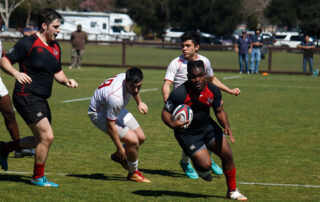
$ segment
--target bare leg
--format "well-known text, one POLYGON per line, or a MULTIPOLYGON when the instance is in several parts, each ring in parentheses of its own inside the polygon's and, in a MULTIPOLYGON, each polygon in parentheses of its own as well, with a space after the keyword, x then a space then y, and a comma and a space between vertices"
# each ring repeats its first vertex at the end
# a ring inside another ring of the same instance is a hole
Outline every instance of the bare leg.
POLYGON ((0 110, 4 118, 5 123, 6 127, 9 132, 12 139, 12 140, 16 140, 20 139, 19 131, 17 122, 15 117, 15 113, 12 106, 9 94, 6 95, 0 98, 0 110))

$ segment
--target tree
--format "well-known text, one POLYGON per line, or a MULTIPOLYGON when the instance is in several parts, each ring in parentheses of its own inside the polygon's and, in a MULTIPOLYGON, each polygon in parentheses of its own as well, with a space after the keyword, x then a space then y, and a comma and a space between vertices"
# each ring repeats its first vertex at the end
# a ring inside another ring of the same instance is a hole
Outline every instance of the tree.
POLYGON ((264 11, 265 16, 269 19, 271 23, 288 27, 288 30, 291 30, 297 23, 298 18, 297 13, 296 0, 272 0, 265 10, 264 11))
POLYGON ((301 28, 301 31, 305 34, 307 34, 311 36, 315 36, 317 39, 320 35, 320 12, 319 14, 320 6, 320 2, 316 0, 306 0, 304 1, 298 1, 297 4, 297 15, 299 20, 298 23, 301 28))
POLYGON ((113 10, 113 0, 85 0, 81 2, 80 7, 81 9, 89 11, 109 11, 113 10))
POLYGON ((146 0, 117 0, 114 5, 118 8, 127 8, 129 16, 141 27, 142 34, 157 33, 159 37, 162 36, 164 30, 168 25, 169 13, 168 4, 169 0, 152 0, 154 1, 146 0))
POLYGON ((3 20, 6 27, 8 28, 9 26, 9 22, 12 12, 18 7, 26 1, 27 0, 21 0, 17 1, 15 0, 11 0, 9 4, 8 0, 5 0, 0 2, 4 3, 4 8, 1 8, 0 10, 1 16, 3 20))
POLYGON ((170 11, 170 25, 177 26, 185 30, 200 30, 203 32, 207 32, 219 35, 220 36, 230 35, 234 30, 237 24, 241 22, 241 15, 240 11, 241 5, 241 0, 199 0, 195 1, 191 0, 176 0, 174 1, 170 1, 169 5, 170 11))

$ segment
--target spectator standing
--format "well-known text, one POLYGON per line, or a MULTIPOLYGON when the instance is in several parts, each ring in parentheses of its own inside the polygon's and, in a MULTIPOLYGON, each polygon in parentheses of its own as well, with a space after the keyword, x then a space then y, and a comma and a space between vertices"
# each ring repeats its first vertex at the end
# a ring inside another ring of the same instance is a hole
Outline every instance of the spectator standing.
POLYGON ((29 24, 29 26, 24 29, 23 32, 24 37, 27 37, 37 32, 38 30, 38 28, 32 20, 29 24))
POLYGON ((76 68, 80 69, 81 63, 82 58, 84 53, 84 47, 87 42, 87 39, 88 37, 86 32, 82 31, 82 27, 79 23, 79 25, 77 25, 77 30, 72 33, 71 36, 72 49, 71 58, 71 64, 69 67, 69 69, 76 68))
POLYGON ((262 36, 260 35, 261 31, 260 27, 255 30, 255 35, 251 36, 252 49, 251 54, 251 60, 250 58, 251 66, 251 73, 253 73, 257 74, 259 71, 259 65, 261 58, 261 48, 264 44, 262 36))
POLYGON ((249 71, 249 53, 251 53, 252 49, 251 41, 247 34, 245 30, 244 31, 243 29, 242 34, 236 42, 234 46, 235 46, 235 50, 238 54, 239 58, 240 72, 241 75, 244 72, 248 73, 247 74, 251 73, 249 71), (245 72, 243 66, 243 65, 243 61, 245 64, 245 72))
POLYGON ((305 35, 304 39, 298 47, 299 48, 303 49, 303 72, 307 72, 306 65, 307 67, 307 61, 309 64, 309 72, 313 73, 313 53, 315 46, 314 44, 310 39, 308 35, 305 35))

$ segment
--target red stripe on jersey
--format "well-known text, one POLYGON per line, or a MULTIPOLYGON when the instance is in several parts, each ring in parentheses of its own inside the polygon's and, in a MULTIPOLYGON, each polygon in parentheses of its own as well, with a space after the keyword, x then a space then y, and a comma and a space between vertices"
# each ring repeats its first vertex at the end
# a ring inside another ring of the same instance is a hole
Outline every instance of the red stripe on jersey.
POLYGON ((164 79, 164 81, 168 81, 172 83, 174 81, 172 81, 168 79, 164 79))
POLYGON ((206 85, 203 91, 199 94, 195 92, 192 90, 190 90, 185 99, 184 104, 191 106, 194 104, 192 100, 197 100, 204 104, 208 106, 212 106, 214 99, 214 95, 209 89, 207 85, 206 85))
POLYGON ((32 50, 32 49, 37 48, 36 52, 37 51, 40 52, 44 51, 43 48, 47 50, 59 61, 60 59, 60 50, 56 43, 55 43, 52 41, 47 45, 43 43, 43 42, 38 36, 36 40, 33 44, 28 54, 28 56, 29 56, 32 50))

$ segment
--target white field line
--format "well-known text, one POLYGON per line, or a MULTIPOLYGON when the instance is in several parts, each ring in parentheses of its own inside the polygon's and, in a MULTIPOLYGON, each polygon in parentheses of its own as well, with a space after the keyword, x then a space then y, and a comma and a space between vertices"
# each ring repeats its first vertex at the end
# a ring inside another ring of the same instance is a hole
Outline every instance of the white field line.
MULTIPOLYGON (((76 99, 66 100, 62 101, 62 103, 66 103, 75 102, 89 100, 93 97, 86 97, 84 98, 80 98, 76 99)), ((157 88, 154 88, 150 89, 144 89, 140 90, 140 93, 152 91, 156 91, 159 89, 157 88)))
MULTIPOLYGON (((239 184, 250 185, 254 185, 271 186, 275 186, 292 187, 296 187, 313 188, 320 188, 320 185, 309 185, 291 184, 281 184, 267 183, 249 182, 238 182, 239 184)), ((12 171, 0 171, 1 174, 17 174, 30 175, 34 174, 32 172, 28 172, 12 171)), ((66 176, 69 174, 59 173, 45 173, 45 175, 53 175, 66 176)))
POLYGON ((238 75, 234 75, 236 76, 230 76, 221 78, 224 80, 233 79, 239 78, 242 76, 238 75))
POLYGON ((313 188, 320 188, 320 185, 308 185, 292 184, 279 184, 269 183, 265 183, 249 182, 238 182, 239 184, 254 185, 270 186, 277 186, 292 187, 298 187, 313 188))
MULTIPOLYGON (((0 171, 1 174, 20 174, 27 175, 31 175, 34 173, 30 172, 26 172, 14 171, 0 171)), ((67 174, 61 173, 45 173, 45 175, 56 175, 63 176, 67 176, 67 174)))

